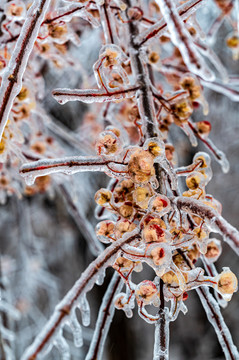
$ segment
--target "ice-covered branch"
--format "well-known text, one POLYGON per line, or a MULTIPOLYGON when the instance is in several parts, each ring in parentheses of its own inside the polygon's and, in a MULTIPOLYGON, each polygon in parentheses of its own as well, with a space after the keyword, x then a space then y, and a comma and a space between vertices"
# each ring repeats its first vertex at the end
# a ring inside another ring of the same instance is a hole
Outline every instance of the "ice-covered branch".
POLYGON ((57 305, 53 314, 48 322, 37 337, 31 346, 26 350, 21 359, 22 360, 31 360, 36 359, 39 354, 51 343, 66 321, 72 311, 77 305, 79 298, 86 294, 94 285, 98 277, 104 269, 112 265, 114 259, 118 252, 124 244, 130 243, 138 237, 137 231, 134 231, 115 242, 107 248, 99 255, 97 259, 93 261, 83 273, 79 279, 72 288, 66 295, 61 302, 57 305))
POLYGON ((30 185, 32 185, 37 177, 51 174, 60 172, 65 174, 70 175, 74 174, 78 172, 92 171, 97 172, 107 172, 107 165, 111 164, 118 164, 122 165, 123 164, 112 160, 103 160, 101 157, 76 156, 58 159, 45 159, 25 164, 20 168, 20 174, 24 177, 26 182, 30 185))
POLYGON ((168 360, 169 358, 169 325, 168 308, 164 306, 165 302, 164 303, 163 286, 163 281, 164 280, 160 279, 160 299, 159 320, 156 322, 155 327, 155 334, 154 353, 153 360, 168 360))
POLYGON ((25 22, 21 30, 20 36, 19 36, 10 61, 6 70, 3 75, 0 91, 0 142, 2 137, 14 100, 20 91, 22 86, 22 80, 27 64, 30 55, 37 37, 41 24, 45 16, 50 0, 35 0, 33 4, 28 11, 25 22))
POLYGON ((201 287, 196 290, 204 308, 208 319, 214 328, 219 341, 222 347, 226 360, 235 360, 239 359, 239 354, 237 349, 233 342, 229 329, 225 323, 221 313, 220 308, 217 302, 207 287, 201 287))
POLYGON ((185 63, 190 71, 200 76, 206 80, 212 81, 215 77, 211 70, 207 66, 204 60, 200 55, 190 35, 178 13, 174 1, 170 0, 156 0, 159 6, 165 20, 167 24, 167 27, 170 33, 173 44, 178 47, 180 51, 185 63))
POLYGON ((219 233, 223 236, 223 238, 231 247, 239 255, 239 232, 231 225, 215 210, 211 207, 202 203, 200 200, 184 197, 176 197, 173 201, 179 209, 198 216, 204 219, 211 231, 219 233))
MULTIPOLYGON (((239 357, 238 351, 236 347, 233 342, 230 332, 227 326, 221 313, 220 308, 217 302, 206 286, 200 287, 196 289, 198 295, 202 303, 204 309, 206 313, 208 319, 214 328, 220 344, 225 355, 227 360, 237 360, 239 357)), ((188 266, 193 270, 194 266, 186 255, 179 249, 179 252, 186 262, 188 266)))
MULTIPOLYGON (((137 22, 132 21, 131 22, 129 18, 127 23, 129 36, 129 48, 131 63, 131 68, 137 79, 137 83, 140 88, 137 95, 138 99, 138 106, 141 119, 143 126, 143 130, 147 137, 153 137, 158 135, 157 128, 155 122, 155 117, 154 104, 152 94, 149 83, 149 76, 147 68, 144 62, 144 54, 140 53, 140 48, 136 42, 136 38, 139 33, 137 22)), ((130 8, 132 5, 131 0, 127 0, 127 6, 130 8)))
POLYGON ((104 89, 92 89, 86 90, 76 89, 70 90, 72 89, 57 89, 52 92, 53 97, 61 104, 65 104, 69 101, 81 101, 87 103, 92 103, 97 102, 101 103, 106 102, 117 101, 126 98, 130 98, 136 95, 136 91, 137 91, 139 87, 133 86, 128 88, 115 90, 111 92, 107 91, 104 89))
POLYGON ((96 326, 89 350, 85 360, 101 360, 103 353, 105 341, 114 315, 115 309, 114 303, 113 301, 116 294, 119 293, 123 286, 123 282, 118 274, 119 273, 115 273, 112 278, 112 279, 104 296, 99 312, 96 324, 96 326))
MULTIPOLYGON (((155 38, 157 36, 163 35, 163 34, 167 29, 167 24, 163 18, 156 23, 148 28, 144 31, 140 33, 136 40, 137 43, 140 47, 148 41, 155 38)), ((190 0, 183 4, 177 9, 178 13, 182 20, 185 20, 201 6, 204 0, 190 0)))

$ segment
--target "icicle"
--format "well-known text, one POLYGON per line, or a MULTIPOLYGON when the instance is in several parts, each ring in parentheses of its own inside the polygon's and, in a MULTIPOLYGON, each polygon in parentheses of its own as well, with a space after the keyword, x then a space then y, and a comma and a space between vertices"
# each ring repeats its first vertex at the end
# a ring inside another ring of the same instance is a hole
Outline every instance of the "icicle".
POLYGON ((81 347, 83 344, 83 339, 82 330, 76 315, 75 311, 74 310, 71 314, 69 322, 69 325, 72 331, 74 341, 74 345, 77 347, 81 347))
POLYGON ((82 322, 85 327, 89 326, 90 322, 90 307, 88 301, 86 297, 86 294, 85 294, 80 298, 79 307, 81 313, 82 321, 82 322))
POLYGON ((93 103, 97 102, 101 103, 104 102, 117 101, 122 100, 126 98, 132 98, 135 94, 138 88, 136 87, 130 87, 125 89, 121 89, 110 92, 103 89, 91 89, 87 90, 73 89, 74 90, 68 89, 58 89, 54 90, 52 94, 55 99, 61 104, 65 104, 69 101, 81 101, 85 103, 93 103))
POLYGON ((214 81, 215 77, 214 73, 208 68, 204 60, 198 52, 196 47, 193 42, 191 37, 186 28, 176 9, 174 1, 170 0, 156 0, 164 17, 167 24, 167 27, 170 33, 173 44, 178 47, 185 62, 189 70, 195 74, 200 76, 204 79, 210 81, 214 81))
POLYGON ((101 272, 100 272, 96 281, 96 284, 99 286, 101 286, 104 282, 105 277, 106 273, 105 275, 105 270, 101 272))
POLYGON ((61 330, 60 332, 56 338, 54 342, 54 344, 60 352, 61 360, 70 360, 70 351, 69 346, 66 341, 63 335, 61 330))

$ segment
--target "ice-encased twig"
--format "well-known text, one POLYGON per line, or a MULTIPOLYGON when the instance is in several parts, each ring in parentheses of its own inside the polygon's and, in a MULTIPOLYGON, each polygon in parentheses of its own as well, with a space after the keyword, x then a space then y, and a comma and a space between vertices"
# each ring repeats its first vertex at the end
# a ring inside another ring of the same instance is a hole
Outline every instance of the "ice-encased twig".
MULTIPOLYGON (((143 126, 143 132, 147 137, 151 137, 158 136, 159 131, 158 131, 155 118, 155 112, 153 99, 152 92, 150 87, 148 70, 146 64, 144 60, 145 54, 140 49, 136 41, 136 37, 139 35, 139 30, 137 22, 131 21, 128 16, 128 24, 127 22, 129 38, 129 49, 131 64, 132 71, 135 76, 137 80, 137 85, 139 85, 139 89, 137 93, 137 100, 139 112, 143 126)), ((131 0, 127 0, 126 3, 129 8, 132 6, 131 0)))
POLYGON ((231 101, 238 102, 239 102, 239 90, 233 88, 229 86, 216 81, 210 82, 203 79, 200 80, 200 81, 202 85, 214 91, 224 95, 228 97, 231 101))
MULTIPOLYGON (((211 264, 207 262, 207 259, 203 256, 201 256, 201 259, 204 265, 204 267, 206 271, 210 276, 214 277, 218 276, 218 273, 214 264, 212 262, 211 264)), ((227 307, 228 303, 221 295, 221 294, 214 290, 214 295, 218 302, 220 306, 224 308, 227 307)))
POLYGON ((228 173, 230 166, 229 162, 224 152, 218 149, 214 143, 209 139, 204 139, 200 134, 200 133, 194 125, 190 120, 188 120, 188 124, 189 128, 193 131, 194 135, 202 141, 212 153, 215 159, 221 166, 222 170, 224 173, 228 173))
POLYGON ((108 102, 121 100, 125 98, 130 98, 134 96, 139 87, 134 86, 126 88, 112 91, 112 92, 107 91, 104 89, 88 89, 84 90, 80 89, 57 89, 52 92, 53 97, 61 104, 65 104, 69 101, 79 101, 87 103, 91 103, 98 102, 100 103, 104 102, 108 102))
POLYGON ((61 302, 57 305, 53 314, 45 326, 29 348, 24 353, 21 358, 21 360, 30 360, 34 359, 52 342, 54 337, 56 337, 60 329, 64 324, 72 310, 76 307, 80 297, 87 293, 94 285, 99 273, 108 267, 111 266, 117 254, 121 249, 124 244, 128 244, 135 240, 138 236, 138 230, 135 230, 115 242, 107 248, 99 255, 97 259, 92 262, 82 274, 78 281, 74 285, 70 291, 66 295, 61 302))
MULTIPOLYGON (((236 347, 233 342, 230 332, 227 326, 221 313, 220 308, 217 302, 206 286, 204 286, 196 289, 198 295, 201 301, 209 321, 213 326, 223 351, 226 357, 226 360, 235 360, 239 359, 238 351, 236 347)), ((182 257, 183 257, 187 264, 191 269, 195 268, 193 264, 192 264, 190 260, 184 252, 180 250, 178 251, 182 257)))
POLYGON ((237 349, 233 342, 229 329, 225 323, 221 313, 220 308, 217 302, 207 287, 202 287, 197 289, 196 290, 198 295, 201 301, 206 313, 208 319, 214 328, 220 344, 225 355, 226 360, 235 360, 239 359, 239 354, 237 349))
POLYGON ((66 208, 67 206, 69 212, 72 216, 83 235, 86 239, 89 247, 93 255, 97 256, 98 255, 102 252, 104 248, 97 238, 94 229, 91 224, 74 201, 66 185, 60 183, 59 188, 60 186, 61 193, 64 197, 66 201, 66 208))
POLYGON ((97 320, 94 334, 91 342, 90 347, 85 360, 101 360, 103 353, 105 341, 115 312, 115 308, 113 300, 115 295, 121 291, 123 284, 123 282, 120 277, 116 272, 113 276, 105 294, 102 301, 97 320))
POLYGON ((37 177, 51 174, 60 172, 65 174, 70 175, 74 174, 78 172, 92 171, 97 172, 107 172, 107 167, 110 163, 115 164, 121 164, 112 160, 104 160, 100 157, 78 156, 73 156, 57 159, 44 159, 37 161, 25 164, 20 168, 20 173, 22 177, 24 177, 27 184, 32 185, 37 177))
POLYGON ((26 68, 28 60, 35 42, 42 22, 44 18, 50 2, 50 0, 36 0, 30 8, 27 13, 26 19, 23 25, 8 66, 3 75, 0 90, 0 142, 9 117, 10 112, 15 98, 21 90, 22 84, 22 78, 26 68))
POLYGON ((180 51, 184 61, 189 70, 193 73, 209 81, 214 81, 215 76, 211 70, 209 69, 204 60, 199 53, 190 35, 178 13, 175 4, 172 0, 155 0, 159 6, 163 16, 167 24, 167 27, 171 37, 173 43, 180 51))
MULTIPOLYGON (((161 36, 167 29, 167 24, 164 19, 161 19, 153 25, 147 28, 148 29, 144 31, 139 34, 140 35, 136 38, 136 42, 140 47, 148 41, 155 38, 157 36, 161 36)), ((178 13, 182 20, 186 19, 193 13, 203 4, 204 0, 190 0, 183 4, 177 9, 178 13)))
POLYGON ((198 216, 203 218, 210 230, 214 232, 219 233, 223 236, 224 241, 226 241, 239 256, 239 232, 231 225, 215 210, 211 206, 205 205, 202 201, 190 198, 179 196, 174 199, 173 201, 179 209, 198 216))
POLYGON ((169 316, 168 309, 169 308, 165 307, 165 303, 163 289, 164 284, 162 279, 159 280, 160 294, 160 299, 159 316, 159 320, 156 322, 155 327, 155 334, 154 351, 153 360, 168 360, 169 358, 169 323, 170 321, 169 316))

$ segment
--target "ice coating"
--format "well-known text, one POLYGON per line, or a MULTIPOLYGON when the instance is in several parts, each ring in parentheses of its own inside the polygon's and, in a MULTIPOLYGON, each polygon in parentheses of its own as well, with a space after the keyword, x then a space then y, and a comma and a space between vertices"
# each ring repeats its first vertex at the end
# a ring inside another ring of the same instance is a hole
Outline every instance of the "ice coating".
POLYGON ((96 102, 102 103, 104 102, 108 102, 122 100, 125 98, 129 98, 134 97, 138 87, 129 87, 125 89, 121 89, 109 92, 108 90, 107 92, 103 89, 95 89, 85 90, 73 89, 75 90, 67 89, 58 89, 54 90, 52 94, 55 99, 61 104, 65 104, 69 101, 81 101, 88 104, 96 102))
POLYGON ((208 81, 214 81, 215 76, 211 70, 207 66, 205 62, 198 52, 196 47, 193 42, 180 17, 173 1, 171 0, 156 0, 167 24, 167 27, 170 33, 171 39, 174 45, 178 47, 185 62, 189 70, 195 74, 199 75, 204 79, 208 81))
POLYGON ((60 331, 60 332, 56 338, 54 342, 54 344, 57 348, 60 354, 61 359, 64 360, 70 360, 70 351, 69 346, 67 342, 63 336, 62 331, 60 331))
POLYGON ((72 331, 74 342, 75 346, 77 347, 81 347, 83 344, 83 338, 81 326, 77 318, 76 313, 75 311, 72 311, 69 322, 69 325, 72 331))
POLYGON ((100 307, 95 329, 93 337, 91 341, 90 347, 86 356, 86 360, 90 360, 95 357, 99 360, 103 359, 102 358, 104 346, 109 329, 114 315, 115 310, 114 301, 114 296, 121 291, 123 285, 123 281, 122 281, 116 272, 113 276, 105 294, 102 301, 101 307, 100 307))
MULTIPOLYGON (((167 32, 167 24, 164 19, 161 19, 153 25, 149 27, 144 31, 139 34, 136 40, 138 44, 142 45, 143 44, 152 38, 153 40, 155 36, 160 36, 167 32)), ((183 21, 187 18, 197 10, 202 5, 204 0, 189 0, 191 1, 187 1, 187 3, 183 4, 177 9, 180 16, 183 21)))
POLYGON ((35 354, 38 354, 51 344, 52 338, 56 337, 62 327, 66 321, 66 317, 75 307, 79 301, 79 297, 84 295, 93 287, 98 276, 99 271, 111 265, 112 264, 117 253, 125 243, 133 241, 137 235, 138 231, 133 231, 128 238, 128 236, 123 237, 116 243, 114 243, 102 252, 95 261, 90 264, 88 268, 84 271, 79 279, 72 288, 66 295, 61 302, 57 305, 53 314, 36 339, 26 350, 20 360, 27 360, 35 354))
POLYGON ((21 89, 22 85, 22 80, 27 64, 30 55, 39 31, 39 29, 44 18, 51 0, 37 0, 32 4, 27 13, 26 19, 22 28, 11 58, 7 68, 4 72, 2 79, 0 91, 0 140, 1 140, 13 103, 14 99, 21 89))
POLYGON ((160 311, 160 314, 161 318, 156 322, 155 327, 155 338, 154 347, 153 360, 168 360, 169 358, 169 317, 168 310, 169 309, 165 308, 160 311))
POLYGON ((226 358, 227 359, 239 359, 239 354, 237 349, 233 342, 229 329, 225 323, 221 313, 220 308, 217 302, 211 294, 208 288, 203 288, 197 289, 197 292, 204 308, 209 321, 213 326, 226 358))
POLYGON ((31 186, 34 182, 36 177, 43 176, 59 172, 69 175, 74 174, 78 172, 85 171, 106 171, 106 164, 110 162, 105 161, 100 158, 87 157, 83 157, 68 157, 60 159, 53 159, 55 160, 47 159, 41 160, 23 165, 20 170, 21 175, 24 177, 26 182, 31 186))

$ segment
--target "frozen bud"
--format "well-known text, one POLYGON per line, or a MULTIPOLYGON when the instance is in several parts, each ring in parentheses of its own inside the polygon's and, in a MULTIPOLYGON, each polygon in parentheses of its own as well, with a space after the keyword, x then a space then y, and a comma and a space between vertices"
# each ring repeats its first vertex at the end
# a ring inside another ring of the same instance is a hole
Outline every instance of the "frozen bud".
POLYGON ((99 240, 104 243, 108 243, 115 239, 113 238, 115 227, 115 226, 114 222, 105 220, 107 221, 103 221, 97 224, 96 229, 96 234, 99 240))
POLYGON ((115 203, 122 202, 126 201, 124 200, 133 201, 133 196, 134 184, 132 180, 128 179, 127 180, 123 180, 120 182, 119 182, 114 191, 114 199, 115 203))
POLYGON ((118 257, 115 262, 113 266, 116 269, 120 269, 120 271, 126 271, 132 269, 134 264, 133 261, 127 259, 123 257, 118 257))
POLYGON ((128 114, 127 112, 129 122, 134 122, 138 120, 140 120, 140 116, 139 112, 138 107, 137 105, 133 105, 128 111, 128 114))
POLYGON ((239 36, 238 32, 234 32, 234 33, 229 35, 226 40, 226 43, 228 47, 232 50, 233 59, 236 60, 238 60, 239 58, 239 36))
POLYGON ((155 174, 154 167, 154 158, 148 151, 140 149, 137 149, 131 156, 128 165, 128 172, 134 182, 139 183, 145 183, 150 181, 151 177, 155 174))
POLYGON ((165 155, 168 161, 171 162, 173 161, 174 153, 175 149, 173 145, 169 144, 166 144, 165 147, 165 155))
POLYGON ((51 183, 51 177, 47 175, 39 177, 35 180, 35 185, 36 187, 40 193, 44 193, 49 187, 51 183))
POLYGON ((23 101, 27 99, 29 96, 29 91, 27 87, 25 86, 23 86, 21 90, 17 96, 17 97, 19 101, 23 101))
POLYGON ((120 131, 119 129, 112 126, 107 126, 105 130, 108 131, 112 132, 117 136, 115 137, 120 137, 121 132, 120 131))
POLYGON ((64 38, 67 33, 67 25, 68 24, 64 23, 60 25, 58 24, 49 24, 48 26, 48 30, 49 36, 53 38, 54 39, 60 39, 64 38))
POLYGON ((212 239, 207 245, 207 251, 205 255, 205 257, 207 260, 207 261, 211 263, 216 261, 219 257, 221 253, 222 249, 221 248, 221 242, 219 240, 215 239, 212 239))
POLYGON ((161 266, 165 261, 165 249, 163 247, 159 246, 156 246, 151 250, 150 255, 152 259, 154 264, 157 266, 161 266))
POLYGON ((150 186, 148 185, 144 185, 146 186, 140 186, 135 189, 133 193, 134 200, 136 204, 140 206, 141 208, 145 209, 148 207, 148 203, 150 198, 152 195, 152 190, 150 186))
POLYGON ((102 133, 101 133, 97 142, 96 143, 96 148, 99 155, 111 155, 119 153, 120 150, 121 152, 121 149, 118 136, 112 131, 106 131, 102 133))
POLYGON ((239 49, 239 35, 236 33, 232 33, 234 34, 230 34, 227 38, 226 42, 228 47, 232 49, 239 49))
POLYGON ((142 219, 141 224, 141 228, 142 228, 147 225, 152 224, 156 224, 160 225, 161 228, 166 229, 166 225, 164 221, 159 217, 157 216, 153 216, 152 214, 148 214, 150 215, 147 215, 142 219))
POLYGON ((198 259, 201 255, 201 254, 197 246, 195 245, 194 245, 188 250, 187 255, 192 262, 194 265, 198 259))
POLYGON ((9 2, 5 7, 5 13, 8 18, 11 18, 15 20, 19 20, 25 17, 26 13, 26 10, 24 2, 20 0, 16 0, 9 2))
MULTIPOLYGON (((177 285, 179 284, 179 280, 176 274, 172 271, 168 271, 168 272, 162 275, 162 277, 161 277, 165 284, 166 283, 172 285, 177 285)), ((183 272, 182 274, 184 278, 185 282, 187 282, 188 278, 188 276, 187 272, 183 272)))
POLYGON ((133 215, 134 211, 134 210, 133 206, 131 202, 126 202, 118 208, 118 211, 121 216, 127 219, 128 218, 129 218, 133 215))
POLYGON ((152 51, 148 56, 149 63, 152 64, 156 64, 160 59, 160 57, 158 53, 154 51, 152 51))
POLYGON ((164 143, 157 138, 150 138, 152 139, 148 139, 144 144, 144 149, 148 151, 152 156, 156 158, 161 157, 161 159, 164 155, 165 147, 164 143))
POLYGON ((103 206, 107 206, 110 202, 112 195, 112 193, 107 189, 102 188, 96 192, 95 196, 95 200, 97 204, 103 206))
POLYGON ((222 273, 218 275, 217 280, 217 289, 220 294, 222 294, 225 299, 229 301, 231 298, 232 294, 236 291, 237 291, 238 283, 237 279, 234 273, 230 271, 231 270, 227 267, 224 267, 222 273))
POLYGON ((186 76, 181 80, 180 85, 181 85, 183 89, 188 91, 190 100, 193 101, 199 98, 201 94, 201 88, 200 86, 194 77, 190 76, 186 76))
POLYGON ((183 121, 186 121, 191 115, 193 111, 193 110, 188 101, 184 100, 183 100, 179 102, 171 105, 171 108, 174 114, 174 121, 176 125, 181 126, 183 121))
POLYGON ((186 179, 186 183, 187 187, 191 190, 195 190, 199 188, 200 186, 204 185, 203 182, 204 179, 201 173, 197 172, 193 172, 192 174, 188 175, 186 179))
POLYGON ((195 124, 198 131, 200 135, 204 138, 206 138, 209 134, 211 130, 211 126, 210 122, 206 121, 200 121, 195 124))
POLYGON ((167 213, 170 209, 171 208, 170 203, 167 197, 163 195, 156 195, 150 200, 149 207, 152 212, 156 212, 160 213, 161 216, 167 213))
POLYGON ((46 150, 46 144, 42 141, 36 141, 35 143, 31 145, 31 149, 35 152, 39 154, 44 154, 46 150))
POLYGON ((145 226, 142 232, 144 240, 146 243, 157 242, 161 242, 165 241, 165 233, 163 229, 157 224, 151 224, 145 226))
POLYGON ((143 301, 144 305, 147 305, 152 303, 157 295, 159 294, 155 285, 152 281, 146 280, 138 284, 135 291, 137 302, 139 302, 143 301))
POLYGON ((136 225, 128 220, 124 219, 125 220, 118 221, 116 225, 115 232, 116 237, 119 238, 123 236, 126 233, 133 231, 136 227, 136 225))
POLYGON ((195 164, 199 164, 199 167, 196 169, 204 169, 208 167, 210 167, 211 163, 211 159, 209 155, 207 153, 203 152, 200 152, 196 153, 193 159, 193 163, 195 164))
POLYGON ((197 227, 199 228, 195 228, 193 231, 193 232, 199 241, 201 241, 208 238, 208 233, 201 227, 197 227))
POLYGON ((126 297, 124 293, 119 293, 119 294, 115 296, 114 300, 114 304, 117 309, 123 309, 125 307, 126 301, 126 297))

